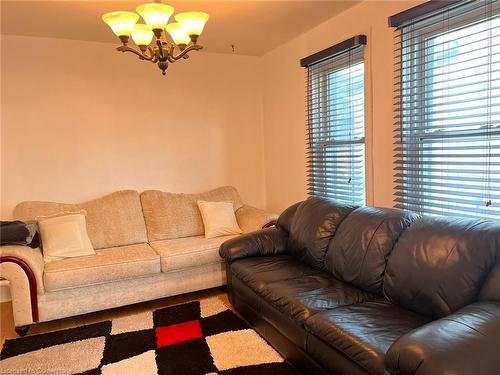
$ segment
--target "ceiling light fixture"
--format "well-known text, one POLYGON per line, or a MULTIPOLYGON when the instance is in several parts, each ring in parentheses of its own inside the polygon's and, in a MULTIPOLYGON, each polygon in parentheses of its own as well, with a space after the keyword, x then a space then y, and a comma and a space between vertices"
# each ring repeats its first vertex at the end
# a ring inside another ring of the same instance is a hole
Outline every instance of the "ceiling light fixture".
POLYGON ((175 15, 176 23, 167 24, 175 9, 167 4, 157 3, 148 3, 139 6, 135 9, 139 15, 133 12, 119 11, 104 14, 102 18, 110 27, 114 33, 121 41, 123 45, 116 49, 121 52, 131 52, 137 55, 142 60, 150 61, 157 64, 164 76, 169 63, 172 63, 182 58, 187 60, 189 52, 204 48, 196 42, 201 34, 209 17, 208 13, 198 12, 185 12, 175 15), (131 37, 138 49, 133 49, 128 44, 131 37), (173 42, 166 41, 166 29, 173 42), (145 24, 138 24, 140 16, 144 19, 145 24), (176 54, 176 47, 180 50, 176 54))

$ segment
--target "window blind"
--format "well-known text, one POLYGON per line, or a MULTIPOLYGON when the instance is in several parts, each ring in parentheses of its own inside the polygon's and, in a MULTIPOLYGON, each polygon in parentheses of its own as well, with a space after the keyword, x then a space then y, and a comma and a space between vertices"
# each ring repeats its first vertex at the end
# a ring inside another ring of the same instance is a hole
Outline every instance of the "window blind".
POLYGON ((468 216, 500 219, 500 22, 498 1, 456 1, 435 11, 403 22, 397 29, 395 74, 397 81, 396 96, 396 189, 395 202, 397 207, 427 214, 468 216))
POLYGON ((365 145, 364 110, 364 73, 363 48, 366 43, 366 36, 357 36, 302 60, 301 65, 307 67, 307 102, 308 190, 310 195, 331 198, 359 205, 365 205, 365 145))

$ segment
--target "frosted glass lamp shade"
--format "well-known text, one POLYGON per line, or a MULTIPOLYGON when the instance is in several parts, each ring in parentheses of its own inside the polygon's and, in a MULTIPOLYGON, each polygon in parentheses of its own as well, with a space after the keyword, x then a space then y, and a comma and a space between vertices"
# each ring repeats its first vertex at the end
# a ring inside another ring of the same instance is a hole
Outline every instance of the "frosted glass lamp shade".
POLYGON ((174 13, 174 8, 168 5, 159 3, 148 3, 137 6, 136 10, 142 17, 147 25, 151 26, 154 29, 164 29, 168 23, 170 16, 174 13))
POLYGON ((142 24, 137 24, 131 34, 132 38, 137 46, 146 46, 150 44, 153 38, 154 34, 152 30, 151 31, 151 26, 142 24))
POLYGON ((189 44, 191 40, 190 37, 184 29, 180 23, 172 23, 166 26, 166 30, 170 35, 175 44, 179 46, 180 45, 185 45, 189 44))
POLYGON ((115 34, 117 37, 124 36, 130 36, 133 29, 135 25, 139 19, 139 17, 136 13, 123 11, 117 11, 113 12, 107 13, 102 16, 103 21, 107 23, 115 34))
POLYGON ((193 36, 197 36, 201 35, 205 25, 209 18, 209 14, 202 12, 184 12, 176 15, 175 18, 176 21, 181 24, 182 28, 185 30, 188 35, 193 36))

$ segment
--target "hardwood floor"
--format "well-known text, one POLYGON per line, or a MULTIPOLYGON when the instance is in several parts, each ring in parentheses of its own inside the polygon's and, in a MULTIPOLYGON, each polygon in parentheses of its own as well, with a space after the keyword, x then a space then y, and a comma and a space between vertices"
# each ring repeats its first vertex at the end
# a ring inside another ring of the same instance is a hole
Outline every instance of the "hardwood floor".
MULTIPOLYGON (((31 326, 28 335, 32 335, 65 329, 106 320, 110 320, 127 315, 183 303, 193 300, 204 298, 217 296, 223 300, 229 308, 230 306, 224 287, 220 287, 192 293, 160 299, 98 312, 47 322, 38 323, 31 326)), ((18 337, 14 329, 14 325, 12 313, 12 302, 0 303, 0 347, 3 347, 5 340, 18 337)))

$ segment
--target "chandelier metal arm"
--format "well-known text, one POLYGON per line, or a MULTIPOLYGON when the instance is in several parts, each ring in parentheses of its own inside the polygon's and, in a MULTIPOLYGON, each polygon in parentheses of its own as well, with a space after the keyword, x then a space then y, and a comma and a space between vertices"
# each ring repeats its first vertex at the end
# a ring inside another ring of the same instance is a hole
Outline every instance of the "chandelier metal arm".
POLYGON ((158 50, 159 54, 159 58, 161 58, 165 57, 164 54, 164 45, 160 38, 157 38, 156 43, 158 50))
POLYGON ((156 62, 154 60, 156 56, 155 55, 154 51, 148 45, 147 50, 149 53, 149 55, 138 50, 136 50, 126 45, 122 45, 122 46, 117 47, 117 51, 124 52, 130 52, 135 54, 140 58, 144 60, 156 62))
POLYGON ((125 11, 108 12, 102 16, 103 21, 109 25, 114 34, 118 37, 122 45, 116 49, 120 52, 131 52, 143 60, 156 64, 164 76, 169 65, 181 59, 188 59, 190 51, 197 51, 203 48, 196 43, 203 30, 205 25, 209 18, 208 14, 204 12, 182 12, 175 15, 175 22, 167 23, 174 12, 174 7, 162 3, 162 0, 150 0, 150 2, 136 7, 137 13, 125 11), (130 39, 134 42, 134 46, 128 46, 130 39), (138 23, 141 15, 144 23, 138 23))
POLYGON ((169 60, 170 62, 174 62, 182 58, 186 58, 185 59, 189 57, 187 54, 192 51, 197 50, 201 50, 203 47, 201 45, 195 44, 191 44, 193 45, 190 45, 179 53, 180 54, 174 55, 174 49, 172 48, 169 54, 169 60))

